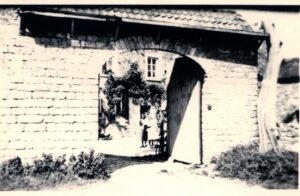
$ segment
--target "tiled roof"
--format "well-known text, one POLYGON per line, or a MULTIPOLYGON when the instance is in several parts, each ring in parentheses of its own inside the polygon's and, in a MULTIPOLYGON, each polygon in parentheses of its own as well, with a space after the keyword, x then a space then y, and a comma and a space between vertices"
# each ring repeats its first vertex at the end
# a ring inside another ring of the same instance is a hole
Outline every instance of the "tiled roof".
POLYGON ((299 77, 299 58, 293 58, 291 59, 283 59, 283 60, 280 67, 279 77, 277 78, 284 78, 299 77))
POLYGON ((179 27, 190 28, 197 28, 211 30, 228 31, 244 33, 256 33, 260 34, 261 33, 253 29, 240 15, 233 11, 225 10, 214 10, 196 9, 162 8, 145 8, 137 7, 139 8, 119 7, 90 7, 92 8, 84 7, 46 7, 48 8, 43 7, 42 10, 44 11, 68 14, 77 15, 96 17, 114 17, 119 18, 123 21, 132 22, 136 22, 162 25, 179 27))

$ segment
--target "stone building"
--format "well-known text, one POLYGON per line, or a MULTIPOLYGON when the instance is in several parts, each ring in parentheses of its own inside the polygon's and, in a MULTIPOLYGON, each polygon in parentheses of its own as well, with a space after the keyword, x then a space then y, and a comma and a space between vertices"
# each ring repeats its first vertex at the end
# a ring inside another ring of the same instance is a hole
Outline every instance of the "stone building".
MULTIPOLYGON (((116 78, 124 76, 128 71, 132 63, 138 64, 139 69, 142 73, 143 79, 149 84, 155 84, 162 87, 166 90, 173 67, 175 59, 179 57, 179 55, 173 53, 155 50, 136 50, 134 51, 128 51, 115 56, 111 57, 102 65, 100 75, 100 116, 105 116, 103 113, 103 109, 108 108, 106 96, 103 92, 108 77, 110 72, 116 78)), ((147 102, 138 104, 134 104, 132 99, 128 99, 128 97, 123 97, 115 103, 114 111, 117 116, 122 117, 122 121, 127 120, 127 132, 132 135, 133 134, 137 135, 140 130, 140 124, 139 122, 143 113, 148 113, 149 122, 151 127, 149 132, 153 133, 151 139, 158 139, 159 137, 157 114, 158 110, 166 110, 166 100, 163 100, 160 106, 154 106, 147 102)))
POLYGON ((239 144, 246 144, 258 140, 257 121, 257 99, 258 95, 257 78, 258 50, 261 44, 268 36, 247 24, 235 11, 168 8, 128 7, 51 7, 26 7, 22 9, 0 9, 0 44, 1 90, 0 105, 1 109, 0 134, 1 141, 0 154, 2 160, 17 154, 26 157, 31 157, 39 153, 83 150, 91 147, 91 142, 97 140, 97 133, 99 126, 99 76, 102 66, 109 58, 125 51, 142 50, 163 50, 182 56, 176 59, 167 90, 168 130, 168 154, 175 159, 192 163, 208 163, 211 157, 239 144))

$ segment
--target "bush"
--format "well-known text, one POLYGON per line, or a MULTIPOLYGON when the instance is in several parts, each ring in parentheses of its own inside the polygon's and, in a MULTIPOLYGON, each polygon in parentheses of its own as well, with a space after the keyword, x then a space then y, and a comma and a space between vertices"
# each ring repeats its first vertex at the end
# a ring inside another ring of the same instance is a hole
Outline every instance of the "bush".
POLYGON ((101 154, 94 155, 94 151, 93 150, 88 154, 83 152, 77 156, 77 159, 75 156, 71 156, 69 160, 71 165, 72 171, 80 177, 86 179, 105 179, 109 177, 108 173, 107 172, 107 168, 105 164, 104 163, 104 156, 101 154))
POLYGON ((219 158, 213 158, 211 163, 215 163, 215 170, 220 171, 220 176, 224 177, 235 178, 246 181, 253 184, 260 184, 267 188, 298 188, 298 154, 293 152, 283 152, 283 157, 277 156, 274 151, 270 151, 264 154, 258 153, 258 146, 255 144, 247 146, 238 146, 229 151, 221 154, 219 158))
POLYGON ((19 176, 23 174, 24 168, 22 164, 22 162, 20 158, 18 157, 11 159, 2 163, 1 165, 1 169, 0 174, 2 176, 19 176))
POLYGON ((59 184, 63 184, 81 179, 107 179, 109 176, 107 172, 107 168, 104 162, 104 156, 101 154, 94 155, 94 151, 90 151, 90 153, 86 153, 82 152, 77 157, 73 155, 69 158, 69 162, 66 165, 66 155, 59 156, 55 160, 51 154, 43 154, 42 158, 34 160, 33 164, 29 165, 23 166, 21 159, 18 157, 9 160, 2 163, 0 167, 0 190, 13 190, 18 189, 37 190, 43 187, 54 187, 59 184))
POLYGON ((65 164, 66 160, 65 155, 60 156, 55 160, 54 160, 52 155, 50 154, 43 154, 41 159, 34 160, 34 163, 32 167, 29 166, 27 170, 29 175, 33 175, 31 176, 42 178, 47 180, 52 175, 54 175, 62 179, 67 173, 67 165, 65 164))

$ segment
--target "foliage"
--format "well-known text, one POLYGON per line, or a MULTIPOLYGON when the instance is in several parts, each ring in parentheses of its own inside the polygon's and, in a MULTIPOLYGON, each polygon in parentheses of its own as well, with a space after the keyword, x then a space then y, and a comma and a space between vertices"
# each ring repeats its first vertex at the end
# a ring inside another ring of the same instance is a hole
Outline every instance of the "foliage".
POLYGON ((44 187, 54 187, 63 184, 78 181, 81 179, 107 179, 109 176, 107 172, 107 168, 104 162, 104 156, 101 154, 94 155, 94 151, 90 151, 90 153, 86 153, 82 152, 77 157, 73 155, 69 158, 69 162, 66 163, 66 155, 59 156, 55 160, 51 154, 43 154, 42 158, 34 160, 32 165, 23 165, 21 159, 18 157, 9 160, 2 163, 0 167, 0 190, 12 190, 21 189, 34 190, 38 190, 44 187))
POLYGON ((77 159, 75 156, 71 156, 69 160, 71 165, 72 171, 80 177, 86 179, 105 179, 109 177, 108 173, 107 172, 107 168, 105 164, 104 163, 104 155, 100 154, 95 155, 93 149, 89 154, 82 152, 77 156, 77 159))
POLYGON ((3 176, 15 176, 22 175, 24 170, 21 159, 18 157, 11 159, 2 163, 1 168, 0 175, 3 176))
POLYGON ((31 172, 28 172, 28 176, 30 173, 30 175, 44 179, 49 179, 50 175, 56 174, 58 176, 56 177, 63 178, 67 173, 67 165, 64 163, 66 162, 65 155, 59 157, 55 160, 54 160, 52 155, 50 154, 43 154, 41 159, 34 160, 34 163, 31 169, 31 172))
POLYGON ((284 152, 282 157, 278 156, 274 151, 270 151, 264 154, 258 153, 258 145, 253 144, 248 146, 238 146, 226 152, 221 154, 219 158, 213 158, 211 163, 215 163, 215 170, 220 171, 220 176, 224 177, 235 178, 246 181, 250 183, 259 184, 267 188, 298 188, 298 154, 293 152, 284 152))
POLYGON ((110 74, 107 81, 105 85, 104 91, 103 91, 107 98, 109 108, 107 112, 106 110, 106 115, 111 122, 115 119, 114 108, 116 102, 126 98, 132 98, 134 103, 138 104, 146 102, 150 104, 159 106, 161 103, 161 101, 166 99, 166 94, 165 89, 161 86, 157 84, 149 84, 144 80, 142 72, 140 71, 137 63, 132 63, 129 70, 124 76, 119 78, 114 76, 110 74))

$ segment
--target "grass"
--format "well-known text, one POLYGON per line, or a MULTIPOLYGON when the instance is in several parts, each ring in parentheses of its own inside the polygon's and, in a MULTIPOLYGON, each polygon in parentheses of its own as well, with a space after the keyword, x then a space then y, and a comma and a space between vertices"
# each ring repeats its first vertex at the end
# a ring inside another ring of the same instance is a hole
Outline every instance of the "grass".
POLYGON ((262 154, 258 152, 258 145, 253 144, 246 146, 238 146, 228 151, 223 153, 217 158, 213 158, 211 162, 215 164, 215 170, 218 171, 220 176, 222 177, 239 179, 247 182, 251 184, 259 184, 266 188, 273 189, 298 189, 298 153, 292 152, 284 152, 282 157, 278 156, 272 151, 262 154))

